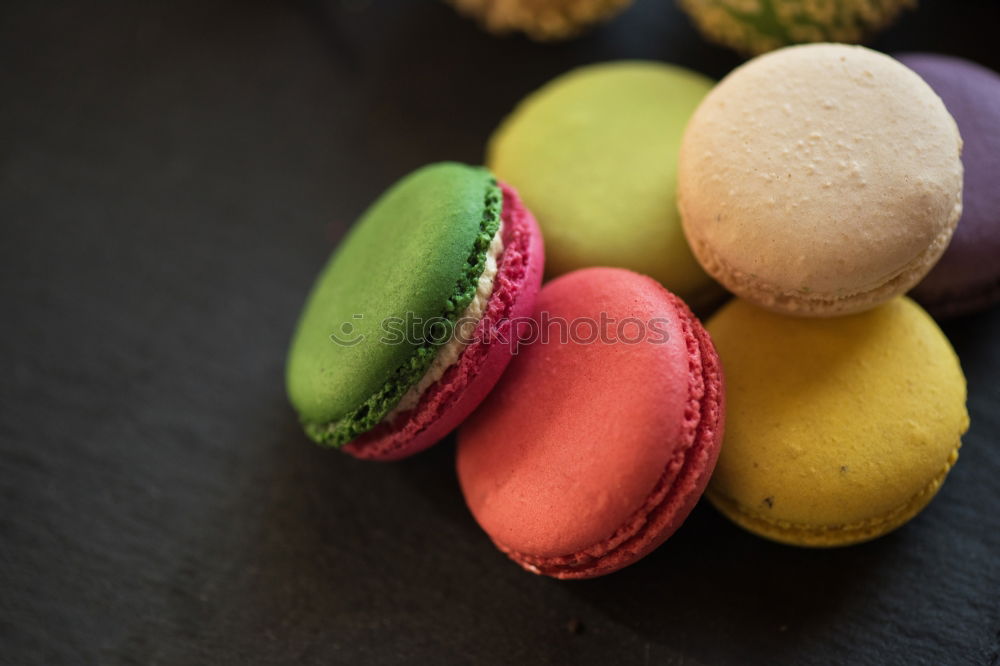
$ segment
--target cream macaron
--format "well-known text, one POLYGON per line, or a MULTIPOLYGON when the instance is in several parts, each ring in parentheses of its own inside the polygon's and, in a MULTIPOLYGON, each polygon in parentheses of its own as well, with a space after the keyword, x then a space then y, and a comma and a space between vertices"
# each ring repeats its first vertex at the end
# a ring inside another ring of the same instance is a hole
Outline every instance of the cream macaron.
POLYGON ((962 143, 956 124, 937 95, 919 76, 892 58, 863 47, 831 44, 788 47, 759 57, 734 70, 704 99, 687 127, 680 151, 678 195, 683 227, 694 254, 709 273, 736 294, 773 311, 808 316, 833 316, 866 310, 907 291, 927 273, 945 250, 962 210, 962 143))

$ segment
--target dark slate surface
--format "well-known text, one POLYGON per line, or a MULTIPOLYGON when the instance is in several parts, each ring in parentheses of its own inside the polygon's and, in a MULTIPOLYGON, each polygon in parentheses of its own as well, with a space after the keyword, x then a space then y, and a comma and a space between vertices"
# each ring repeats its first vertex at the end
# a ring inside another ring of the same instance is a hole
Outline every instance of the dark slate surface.
MULTIPOLYGON (((311 278, 347 225, 389 182, 422 163, 445 158, 477 162, 487 134, 522 94, 576 64, 622 57, 662 58, 721 76, 738 60, 702 42, 668 0, 642 0, 619 20, 583 40, 556 47, 489 38, 433 1, 5 2, 0 12, 0 336, 0 662, 8 664, 321 664, 444 663, 703 664, 784 663, 997 664, 1000 645, 1000 384, 1000 310, 946 325, 968 372, 973 424, 958 464, 936 502, 909 526, 874 543, 842 550, 808 551, 774 545, 745 534, 702 505, 669 544, 636 566, 598 581, 563 583, 525 574, 496 552, 463 507, 452 469, 453 442, 399 465, 365 464, 313 446, 300 433, 282 389, 282 354, 311 278)), ((923 8, 877 42, 882 49, 929 49, 957 53, 1000 69, 995 33, 1000 17, 996 0, 925 0, 923 8)))

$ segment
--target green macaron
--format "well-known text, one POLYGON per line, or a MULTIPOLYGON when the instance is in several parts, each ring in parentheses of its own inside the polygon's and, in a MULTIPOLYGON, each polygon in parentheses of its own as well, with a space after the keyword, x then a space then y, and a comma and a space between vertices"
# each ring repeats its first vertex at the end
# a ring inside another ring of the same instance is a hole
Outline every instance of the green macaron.
POLYGON ((500 224, 502 192, 489 170, 445 162, 420 169, 401 180, 373 204, 354 227, 322 271, 305 306, 289 352, 286 377, 288 395, 310 437, 320 443, 339 447, 375 427, 399 402, 403 395, 421 379, 434 359, 439 346, 449 338, 455 322, 475 296, 490 244, 500 224), (390 341, 386 336, 403 331, 408 322, 434 323, 420 328, 420 335, 397 335, 390 341))
POLYGON ((552 277, 590 266, 623 267, 652 277, 696 307, 716 299, 722 290, 700 267, 691 252, 681 228, 676 199, 678 152, 687 120, 714 84, 710 79, 680 67, 655 62, 623 61, 581 67, 554 79, 522 101, 494 132, 487 150, 487 163, 500 179, 518 189, 526 205, 533 211, 545 236, 547 276, 552 277))

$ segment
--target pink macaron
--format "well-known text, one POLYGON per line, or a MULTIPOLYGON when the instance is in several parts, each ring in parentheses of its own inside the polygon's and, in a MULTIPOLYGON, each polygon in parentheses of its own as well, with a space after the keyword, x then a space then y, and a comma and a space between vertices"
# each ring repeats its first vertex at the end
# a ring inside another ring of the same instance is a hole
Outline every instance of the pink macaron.
POLYGON ((714 346, 699 321, 681 300, 650 278, 622 269, 594 268, 568 273, 541 288, 535 310, 536 328, 491 395, 458 431, 457 472, 470 512, 499 549, 528 571, 563 579, 588 578, 610 573, 637 561, 664 542, 680 526, 702 494, 720 453, 725 408, 722 372, 714 346))

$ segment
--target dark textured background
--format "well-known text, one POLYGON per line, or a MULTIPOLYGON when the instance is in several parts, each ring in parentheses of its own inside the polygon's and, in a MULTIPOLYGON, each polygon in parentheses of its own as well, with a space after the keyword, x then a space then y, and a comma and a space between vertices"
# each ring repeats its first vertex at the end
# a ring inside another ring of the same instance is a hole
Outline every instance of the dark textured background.
MULTIPOLYGON (((668 59, 720 77, 739 60, 702 42, 669 0, 642 0, 618 20, 582 40, 554 47, 489 37, 432 1, 8 2, 0 8, 0 363, 0 662, 7 664, 279 664, 458 663, 691 664, 790 663, 997 664, 1000 647, 1000 309, 946 325, 968 374, 972 423, 959 463, 935 502, 910 525, 873 543, 841 550, 809 551, 775 545, 741 532, 703 505, 664 547, 637 565, 604 579, 566 584, 525 574, 494 550, 466 512, 454 477, 451 441, 399 465, 362 463, 314 446, 301 434, 283 394, 283 354, 305 292, 336 239, 370 200, 396 178, 422 163, 447 158, 478 162, 487 134, 522 95, 576 64, 625 57, 668 59)), ((929 0, 875 44, 882 49, 927 49, 956 53, 1000 69, 1000 5, 994 0, 929 0)))

